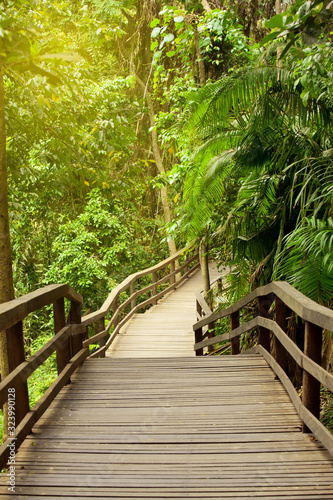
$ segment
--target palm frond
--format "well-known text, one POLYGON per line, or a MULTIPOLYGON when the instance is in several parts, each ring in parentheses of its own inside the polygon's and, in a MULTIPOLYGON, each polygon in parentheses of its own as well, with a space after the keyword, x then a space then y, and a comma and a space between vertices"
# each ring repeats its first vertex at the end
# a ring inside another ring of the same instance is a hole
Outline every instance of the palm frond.
POLYGON ((273 277, 275 279, 285 279, 296 288, 306 295, 316 301, 327 303, 332 300, 333 292, 333 220, 329 218, 326 221, 313 217, 309 218, 305 218, 300 225, 284 239, 284 248, 279 257, 273 277))

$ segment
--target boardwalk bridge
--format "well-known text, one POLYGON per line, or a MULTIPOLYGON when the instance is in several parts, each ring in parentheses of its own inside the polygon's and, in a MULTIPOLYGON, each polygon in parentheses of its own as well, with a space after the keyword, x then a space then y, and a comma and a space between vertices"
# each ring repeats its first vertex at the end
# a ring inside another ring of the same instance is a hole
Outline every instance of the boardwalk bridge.
MULTIPOLYGON (((1 405, 8 401, 11 409, 15 409, 16 428, 1 447, 1 466, 9 465, 0 482, 0 498, 27 499, 173 499, 333 499, 333 438, 319 420, 319 396, 322 385, 333 391, 333 377, 320 366, 322 331, 333 332, 333 312, 309 300, 286 283, 276 282, 255 290, 249 295, 226 309, 213 313, 198 291, 202 286, 197 253, 179 253, 149 269, 130 276, 112 291, 100 310, 81 317, 82 297, 67 285, 50 286, 0 306, 0 328, 7 331, 10 374, 0 384, 1 405), (22 323, 27 314, 53 303, 55 336, 30 358, 25 360, 22 323), (30 375, 55 351, 59 376, 34 407, 30 409, 27 384, 30 375), (291 310, 304 320, 305 345, 303 353, 286 334, 286 320, 291 310), (304 372, 301 399, 287 376, 287 357, 292 358, 304 372), (239 355, 239 338, 251 331, 257 332, 258 344, 239 355), (210 356, 213 346, 226 340, 230 343, 232 356, 210 356), (258 303, 252 318, 243 316, 247 305, 258 303), (66 321, 65 299, 69 301, 69 313, 66 321), (228 316, 231 327, 226 328, 228 316)), ((213 276, 218 277, 216 269, 211 268, 213 276)))

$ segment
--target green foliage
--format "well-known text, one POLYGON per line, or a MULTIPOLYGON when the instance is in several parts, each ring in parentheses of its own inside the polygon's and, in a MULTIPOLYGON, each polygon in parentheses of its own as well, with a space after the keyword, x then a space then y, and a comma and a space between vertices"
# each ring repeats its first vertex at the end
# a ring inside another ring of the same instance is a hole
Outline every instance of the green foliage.
POLYGON ((290 50, 284 67, 247 67, 187 95, 188 106, 183 118, 183 137, 195 135, 202 142, 192 157, 193 164, 187 173, 183 195, 182 225, 189 239, 202 235, 205 228, 211 226, 213 220, 219 221, 218 235, 223 238, 235 265, 235 279, 230 293, 238 296, 239 277, 247 276, 247 284, 243 283, 241 288, 263 284, 271 280, 275 266, 279 263, 279 277, 287 279, 309 296, 327 303, 332 292, 330 277, 331 268, 327 257, 331 251, 332 242, 327 235, 332 195, 332 175, 331 152, 333 139, 331 125, 332 118, 331 89, 332 59, 329 41, 310 47, 297 46, 290 50), (304 217, 313 218, 313 227, 305 227, 304 217), (250 264, 251 274, 245 273, 242 265, 246 262, 250 264), (307 242, 308 247, 301 246, 300 241, 307 242))
POLYGON ((45 283, 68 283, 86 298, 85 305, 94 309, 100 306, 115 285, 114 276, 119 274, 119 270, 123 265, 126 269, 131 258, 129 247, 130 234, 120 208, 116 206, 110 206, 109 202, 103 197, 100 190, 94 188, 87 197, 87 203, 84 210, 75 220, 64 223, 59 226, 58 235, 54 242, 52 249, 52 261, 45 275, 45 283))
POLYGON ((225 72, 229 72, 234 71, 245 64, 250 56, 251 48, 248 41, 242 31, 241 26, 230 11, 216 9, 204 17, 206 18, 199 24, 198 28, 201 35, 200 42, 200 46, 203 51, 204 60, 208 66, 211 65, 220 67, 220 71, 225 72))
POLYGON ((247 61, 251 56, 250 45, 241 30, 241 26, 233 15, 228 11, 217 9, 208 14, 206 13, 201 16, 190 14, 185 9, 181 9, 177 6, 167 5, 160 13, 161 19, 154 19, 150 25, 152 29, 151 36, 152 40, 151 49, 154 53, 154 89, 159 88, 165 72, 175 71, 175 66, 183 65, 190 71, 194 72, 193 62, 196 57, 194 38, 194 29, 199 32, 199 46, 210 78, 216 79, 222 72, 233 71, 247 61), (164 58, 169 58, 173 61, 166 62, 164 58))
POLYGON ((333 256, 332 252, 333 242, 333 219, 322 220, 312 217, 302 219, 300 225, 291 233, 285 237, 283 249, 280 255, 277 263, 274 277, 278 279, 285 279, 297 289, 317 302, 329 303, 332 297, 333 291, 333 256))
POLYGON ((262 40, 264 44, 276 39, 281 39, 287 42, 281 56, 282 57, 301 36, 305 42, 310 44, 315 43, 326 30, 333 13, 328 8, 324 8, 322 0, 307 1, 301 0, 297 0, 293 6, 285 13, 276 15, 265 23, 267 28, 274 30, 262 40))
POLYGON ((332 433, 333 433, 333 396, 331 392, 327 389, 324 386, 321 390, 321 412, 320 419, 323 425, 332 433))
POLYGON ((295 89, 300 85, 302 89, 301 97, 305 106, 312 100, 319 102, 324 100, 326 105, 332 107, 333 83, 333 63, 332 44, 330 40, 326 41, 322 40, 321 43, 313 45, 310 47, 291 47, 289 58, 295 78, 295 89))

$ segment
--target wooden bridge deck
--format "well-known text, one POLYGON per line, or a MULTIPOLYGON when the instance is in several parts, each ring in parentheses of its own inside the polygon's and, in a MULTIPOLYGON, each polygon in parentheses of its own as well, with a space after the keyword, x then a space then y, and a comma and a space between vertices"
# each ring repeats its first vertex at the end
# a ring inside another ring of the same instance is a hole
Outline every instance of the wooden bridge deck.
MULTIPOLYGON (((195 356, 193 346, 194 342, 193 325, 197 320, 196 315, 196 304, 195 293, 203 288, 201 272, 198 271, 178 289, 160 300, 158 304, 143 314, 136 314, 123 328, 107 352, 106 356, 126 358, 131 357, 168 357, 195 356)), ((210 263, 209 267, 211 283, 221 275, 214 263, 210 263)))
POLYGON ((301 422, 283 387, 260 355, 250 355, 211 357, 150 357, 145 348, 136 359, 130 349, 126 358, 88 359, 72 377, 72 383, 63 388, 21 447, 16 456, 15 493, 9 493, 5 475, 0 486, 0 498, 57 500, 62 499, 183 499, 247 499, 254 498, 271 500, 294 499, 333 499, 333 460, 329 452, 309 435, 301 434, 301 422))

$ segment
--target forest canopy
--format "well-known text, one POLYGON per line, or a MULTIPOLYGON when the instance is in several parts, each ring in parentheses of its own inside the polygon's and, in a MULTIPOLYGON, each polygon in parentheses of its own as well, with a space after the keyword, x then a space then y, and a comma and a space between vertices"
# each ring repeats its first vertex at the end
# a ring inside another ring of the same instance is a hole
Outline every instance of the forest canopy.
POLYGON ((167 244, 171 253, 189 241, 207 239, 219 259, 233 262, 247 287, 284 277, 314 299, 327 303, 333 291, 331 245, 332 95, 331 4, 317 1, 297 2, 146 1, 78 0, 51 2, 40 0, 13 0, 0 4, 0 43, 5 103, 6 151, 8 170, 8 201, 15 294, 20 295, 52 282, 66 281, 84 295, 87 307, 97 306, 112 286, 131 272, 166 256, 167 244))

